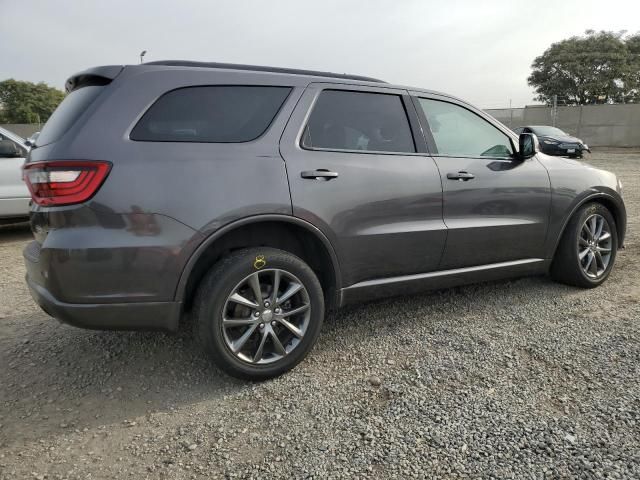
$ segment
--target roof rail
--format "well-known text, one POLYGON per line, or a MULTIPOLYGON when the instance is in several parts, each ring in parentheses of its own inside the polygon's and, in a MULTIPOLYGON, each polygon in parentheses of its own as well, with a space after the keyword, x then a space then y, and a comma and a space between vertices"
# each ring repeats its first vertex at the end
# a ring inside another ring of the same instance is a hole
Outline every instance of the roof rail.
POLYGON ((167 66, 192 67, 218 69, 225 69, 266 72, 313 76, 345 79, 381 83, 387 83, 382 80, 364 76, 317 71, 309 70, 262 66, 212 62, 203 62, 180 60, 166 60, 160 61, 145 62, 143 65, 162 65, 167 66))

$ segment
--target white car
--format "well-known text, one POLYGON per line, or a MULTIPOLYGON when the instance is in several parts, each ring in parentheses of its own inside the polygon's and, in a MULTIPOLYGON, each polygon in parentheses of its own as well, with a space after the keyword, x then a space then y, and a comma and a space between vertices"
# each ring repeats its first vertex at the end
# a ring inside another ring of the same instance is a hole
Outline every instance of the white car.
POLYGON ((29 209, 30 194, 27 187, 22 178, 22 168, 28 149, 22 138, 0 127, 0 224, 6 223, 28 217, 29 209))

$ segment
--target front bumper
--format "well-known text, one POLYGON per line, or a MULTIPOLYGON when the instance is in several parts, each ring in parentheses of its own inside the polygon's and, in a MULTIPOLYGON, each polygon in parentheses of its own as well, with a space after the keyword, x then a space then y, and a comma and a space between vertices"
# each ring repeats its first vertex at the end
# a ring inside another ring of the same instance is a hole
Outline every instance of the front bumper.
POLYGON ((561 144, 545 144, 541 142, 541 146, 542 152, 548 155, 557 156, 567 156, 578 157, 582 156, 584 152, 590 152, 590 149, 585 145, 581 145, 566 147, 561 144), (571 152, 568 150, 574 150, 571 152))
POLYGON ((113 303, 67 303, 55 298, 53 294, 43 285, 43 278, 39 263, 39 245, 35 242, 31 242, 24 250, 23 255, 27 271, 26 279, 31 295, 35 301, 46 313, 60 321, 81 328, 101 330, 146 330, 177 331, 181 310, 181 302, 139 302, 113 303))

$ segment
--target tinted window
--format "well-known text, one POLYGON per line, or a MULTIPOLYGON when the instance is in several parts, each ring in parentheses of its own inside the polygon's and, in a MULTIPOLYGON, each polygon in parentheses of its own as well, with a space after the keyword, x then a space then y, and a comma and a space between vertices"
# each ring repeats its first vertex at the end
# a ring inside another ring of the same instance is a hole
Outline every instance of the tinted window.
POLYGON ((493 157, 510 157, 513 153, 509 137, 481 117, 460 106, 446 102, 420 98, 420 103, 426 116, 438 150, 441 155, 478 157, 482 156, 493 157))
POLYGON ((287 87, 257 86, 205 86, 183 88, 168 92, 152 105, 133 130, 130 136, 131 140, 150 141, 236 143, 254 140, 267 130, 291 90, 287 87))
POLYGON ((392 152, 415 152, 415 147, 405 110, 400 96, 396 95, 334 90, 325 90, 320 95, 313 109, 303 137, 303 146, 308 148, 392 152))
POLYGON ((63 134, 67 132, 75 122, 89 106, 101 91, 103 87, 99 86, 87 86, 74 91, 67 95, 48 120, 42 129, 40 134, 36 141, 36 145, 40 146, 54 142, 61 138, 63 134))

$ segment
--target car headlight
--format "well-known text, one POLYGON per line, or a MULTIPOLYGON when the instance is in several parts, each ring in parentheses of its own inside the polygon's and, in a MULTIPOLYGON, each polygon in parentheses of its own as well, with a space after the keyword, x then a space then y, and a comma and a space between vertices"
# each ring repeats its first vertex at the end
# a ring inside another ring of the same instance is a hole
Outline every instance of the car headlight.
POLYGON ((559 142, 551 140, 548 140, 546 139, 542 141, 546 144, 553 145, 555 145, 559 143, 559 142))

